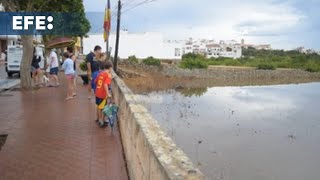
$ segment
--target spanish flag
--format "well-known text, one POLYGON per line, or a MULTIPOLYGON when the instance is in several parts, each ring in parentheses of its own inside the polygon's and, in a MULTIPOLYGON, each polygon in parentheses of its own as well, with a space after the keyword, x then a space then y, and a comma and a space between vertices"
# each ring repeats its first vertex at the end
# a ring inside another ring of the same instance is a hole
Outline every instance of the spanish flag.
POLYGON ((111 13, 110 4, 110 0, 108 0, 108 3, 106 8, 105 9, 104 26, 103 24, 104 30, 104 38, 105 42, 107 41, 110 33, 111 25, 111 13))

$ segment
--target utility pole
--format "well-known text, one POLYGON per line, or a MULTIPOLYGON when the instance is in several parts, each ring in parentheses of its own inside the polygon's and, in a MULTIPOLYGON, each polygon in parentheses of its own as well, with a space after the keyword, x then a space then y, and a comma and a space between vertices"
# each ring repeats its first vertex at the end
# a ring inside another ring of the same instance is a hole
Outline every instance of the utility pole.
POLYGON ((117 22, 117 26, 116 41, 115 49, 114 64, 113 62, 114 67, 114 71, 117 72, 118 55, 119 45, 120 31, 120 27, 121 11, 121 0, 119 0, 118 3, 118 9, 117 22))

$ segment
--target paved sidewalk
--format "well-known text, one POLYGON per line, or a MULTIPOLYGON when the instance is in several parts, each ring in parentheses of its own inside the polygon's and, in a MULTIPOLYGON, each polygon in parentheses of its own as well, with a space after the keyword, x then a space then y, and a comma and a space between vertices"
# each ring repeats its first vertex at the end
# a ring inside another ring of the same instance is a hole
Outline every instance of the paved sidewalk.
POLYGON ((95 116, 94 102, 87 99, 87 88, 80 85, 79 79, 78 92, 78 97, 71 101, 64 101, 66 93, 65 86, 58 88, 43 88, 37 91, 31 92, 5 92, 0 94, 0 134, 8 134, 7 140, 0 152, 0 179, 10 180, 19 179, 41 180, 46 179, 65 179, 69 180, 76 179, 112 179, 117 180, 128 179, 126 171, 120 138, 118 131, 111 135, 111 129, 99 129, 94 122, 95 116))

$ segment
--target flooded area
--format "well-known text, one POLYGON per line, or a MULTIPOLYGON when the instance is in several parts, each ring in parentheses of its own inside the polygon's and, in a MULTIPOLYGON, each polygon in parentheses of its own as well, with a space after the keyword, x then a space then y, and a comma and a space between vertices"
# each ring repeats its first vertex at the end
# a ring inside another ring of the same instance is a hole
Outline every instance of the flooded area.
POLYGON ((179 89, 167 91, 155 92, 139 95, 142 104, 149 110, 152 115, 182 149, 202 171, 208 179, 245 180, 257 179, 261 180, 274 179, 285 180, 320 179, 320 110, 320 83, 303 84, 242 87, 223 87, 188 89, 179 89))

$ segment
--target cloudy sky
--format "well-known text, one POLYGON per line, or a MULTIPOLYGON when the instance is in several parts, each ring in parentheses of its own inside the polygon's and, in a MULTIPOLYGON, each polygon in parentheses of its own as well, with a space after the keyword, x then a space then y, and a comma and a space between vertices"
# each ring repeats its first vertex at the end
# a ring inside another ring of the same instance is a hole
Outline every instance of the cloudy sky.
MULTIPOLYGON (((273 48, 287 49, 291 49, 299 46, 303 46, 320 50, 320 0, 219 0, 158 0, 148 4, 142 5, 127 12, 123 13, 121 29, 127 29, 131 32, 143 32, 150 31, 163 33, 167 39, 184 39, 188 37, 201 38, 208 38, 218 40, 227 40, 234 39, 239 41, 243 38, 249 43, 271 44, 273 48)), ((87 12, 104 12, 104 3, 108 0, 84 0, 85 7, 87 12)), ((123 0, 123 12, 135 5, 146 0, 123 0)), ((102 17, 93 16, 90 20, 93 23, 92 32, 98 32, 101 28, 98 22, 102 21, 102 17)), ((112 9, 116 8, 117 0, 111 0, 112 5, 112 9)), ((115 22, 116 18, 113 18, 113 28, 115 28, 115 22)))

